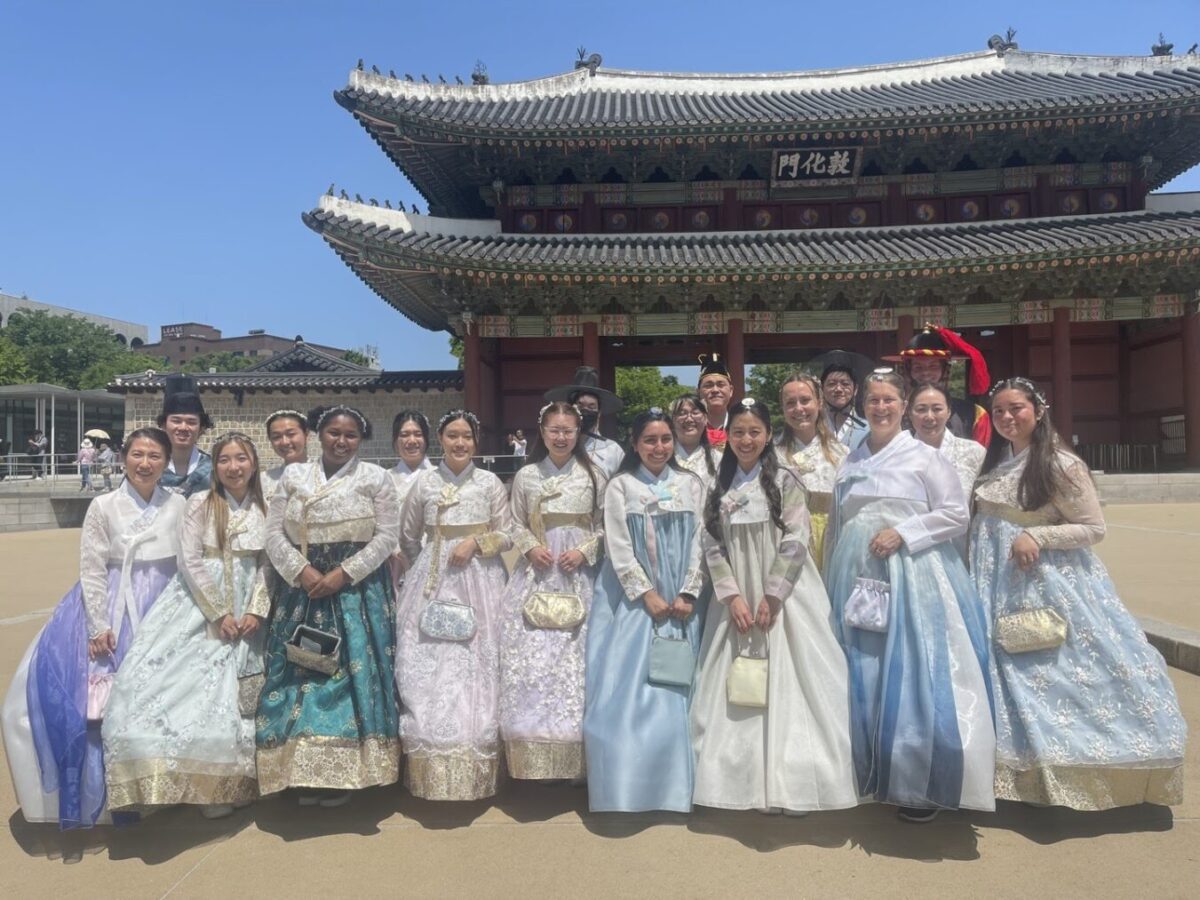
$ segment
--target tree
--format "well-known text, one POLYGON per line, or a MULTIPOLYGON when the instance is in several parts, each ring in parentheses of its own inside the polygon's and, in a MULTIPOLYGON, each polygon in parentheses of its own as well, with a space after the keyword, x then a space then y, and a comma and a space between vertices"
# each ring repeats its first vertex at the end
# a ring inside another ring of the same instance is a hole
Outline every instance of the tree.
POLYGON ((117 376, 142 373, 150 369, 161 372, 166 369, 164 358, 154 357, 138 352, 124 352, 116 356, 93 363, 80 375, 80 389, 102 389, 115 380, 117 376))
POLYGON ((774 426, 778 431, 782 426, 782 413, 779 400, 782 384, 789 375, 799 370, 798 366, 791 364, 756 364, 751 367, 746 380, 746 395, 752 397, 758 402, 766 405, 771 415, 774 426))
MULTIPOLYGON (((230 351, 217 351, 196 356, 179 364, 176 371, 188 373, 206 373, 210 370, 223 373, 241 371, 259 362, 256 358, 236 354, 230 351)), ((159 370, 163 367, 160 361, 159 370)))
POLYGON ((453 334, 449 336, 449 352, 457 359, 457 367, 460 371, 464 368, 465 350, 464 340, 460 337, 453 334))
POLYGON ((341 359, 348 362, 370 368, 374 368, 378 367, 379 356, 377 347, 373 345, 365 345, 359 348, 351 349, 346 350, 342 355, 341 359))
POLYGON ((21 384, 29 381, 28 370, 25 357, 21 349, 5 336, 0 333, 0 385, 21 384))
POLYGON ((4 335, 20 350, 26 361, 28 378, 33 381, 54 384, 73 389, 80 389, 82 376, 94 364, 112 361, 128 354, 112 329, 73 315, 55 316, 44 310, 17 310, 10 318, 4 335))
POLYGON ((691 388, 681 384, 674 375, 662 376, 658 367, 652 366, 616 368, 616 392, 624 401, 624 408, 616 415, 622 440, 628 435, 631 424, 636 415, 652 407, 658 407, 667 410, 673 400, 691 388))

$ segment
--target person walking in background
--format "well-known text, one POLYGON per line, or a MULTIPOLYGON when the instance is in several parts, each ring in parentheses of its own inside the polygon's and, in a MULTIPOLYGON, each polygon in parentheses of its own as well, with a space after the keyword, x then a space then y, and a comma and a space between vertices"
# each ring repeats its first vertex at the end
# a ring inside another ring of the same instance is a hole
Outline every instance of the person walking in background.
POLYGON ((107 441, 101 440, 99 446, 99 451, 96 456, 95 460, 98 465, 100 474, 104 481, 104 491, 112 491, 112 477, 116 463, 116 455, 107 441))
POLYGON ((80 492, 93 488, 90 478, 90 471, 96 455, 96 451, 91 440, 85 437, 81 444, 77 457, 81 482, 80 492))
POLYGON ((34 430, 27 440, 27 448, 26 452, 30 459, 31 480, 44 479, 46 472, 46 463, 45 456, 48 446, 48 441, 41 430, 34 430))

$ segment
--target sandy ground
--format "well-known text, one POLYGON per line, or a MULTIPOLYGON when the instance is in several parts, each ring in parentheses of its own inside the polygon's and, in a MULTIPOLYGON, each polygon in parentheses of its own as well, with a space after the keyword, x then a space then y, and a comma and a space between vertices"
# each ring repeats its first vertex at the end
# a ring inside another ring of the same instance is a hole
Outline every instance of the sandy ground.
MULTIPOLYGON (((1195 897, 1200 866, 1200 677, 1174 671, 1173 676, 1193 737, 1188 750, 1186 802, 1173 810, 1146 806, 1090 815, 1002 803, 996 814, 945 814, 929 826, 902 825, 887 808, 873 806, 794 819, 709 810, 680 815, 590 815, 585 790, 509 783, 493 802, 441 805, 413 799, 399 786, 366 791, 341 810, 298 810, 287 797, 264 800, 224 821, 208 822, 186 807, 168 810, 133 828, 61 835, 54 827, 24 823, 7 780, 0 777, 0 805, 9 826, 0 839, 0 897, 194 897, 236 894, 270 897, 487 896, 505 897, 650 895, 683 896, 916 896, 1195 897)), ((1099 548, 1129 606, 1135 611, 1200 630, 1200 505, 1110 506, 1108 539, 1099 548)), ((13 668, 52 606, 76 578, 77 530, 0 535, 0 659, 0 690, 6 690, 13 668)))

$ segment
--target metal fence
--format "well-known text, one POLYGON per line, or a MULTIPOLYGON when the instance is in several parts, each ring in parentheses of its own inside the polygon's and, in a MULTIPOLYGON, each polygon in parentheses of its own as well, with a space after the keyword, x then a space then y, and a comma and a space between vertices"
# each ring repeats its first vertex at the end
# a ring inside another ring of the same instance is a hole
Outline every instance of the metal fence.
POLYGON ((1149 473, 1161 471, 1160 465, 1161 455, 1159 447, 1147 444, 1084 444, 1074 447, 1076 451, 1092 470, 1116 473, 1149 473))

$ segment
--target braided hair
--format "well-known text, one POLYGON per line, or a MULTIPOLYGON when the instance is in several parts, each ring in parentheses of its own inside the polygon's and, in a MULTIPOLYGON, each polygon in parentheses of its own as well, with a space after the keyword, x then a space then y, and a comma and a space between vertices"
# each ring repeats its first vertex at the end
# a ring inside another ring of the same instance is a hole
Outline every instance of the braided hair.
MULTIPOLYGON (((765 405, 747 397, 730 407, 729 413, 728 428, 731 433, 737 416, 751 415, 764 426, 767 438, 758 461, 761 465, 759 476, 760 485, 768 501, 771 519, 780 530, 784 529, 782 514, 782 495, 776 480, 780 468, 774 445, 770 438, 773 432, 770 415, 765 405)), ((720 515, 722 498, 729 490, 738 467, 738 460, 730 442, 727 442, 718 470, 716 482, 707 499, 705 511, 705 527, 716 540, 723 541, 720 515)))

